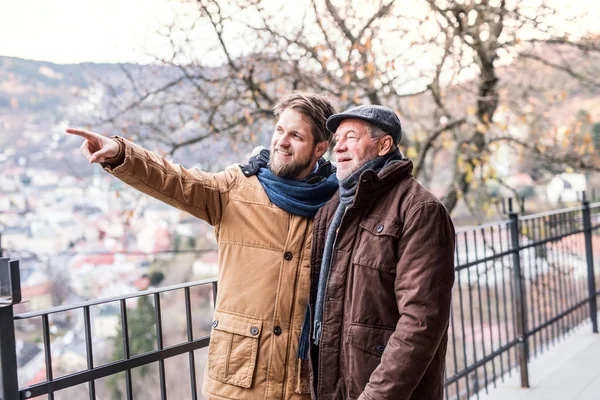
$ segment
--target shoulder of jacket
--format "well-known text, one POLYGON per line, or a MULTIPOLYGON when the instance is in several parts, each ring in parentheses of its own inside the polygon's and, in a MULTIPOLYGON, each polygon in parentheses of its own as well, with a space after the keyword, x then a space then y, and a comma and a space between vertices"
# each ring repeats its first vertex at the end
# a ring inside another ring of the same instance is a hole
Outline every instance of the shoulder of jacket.
POLYGON ((441 201, 429 190, 421 184, 414 178, 410 177, 408 180, 406 188, 407 194, 403 203, 403 207, 405 210, 405 215, 410 215, 424 207, 440 207, 445 209, 445 207, 441 201))
POLYGON ((225 173, 226 173, 231 177, 232 181, 232 185, 238 188, 242 188, 244 187, 248 188, 264 190, 260 182, 255 174, 245 174, 242 168, 239 164, 232 164, 225 169, 225 173))

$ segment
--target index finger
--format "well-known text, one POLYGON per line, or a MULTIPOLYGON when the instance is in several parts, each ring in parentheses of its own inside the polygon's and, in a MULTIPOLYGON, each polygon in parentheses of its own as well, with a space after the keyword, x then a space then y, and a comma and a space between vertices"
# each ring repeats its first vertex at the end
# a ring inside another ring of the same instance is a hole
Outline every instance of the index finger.
POLYGON ((86 139, 90 139, 94 137, 94 136, 98 134, 82 129, 71 128, 67 128, 66 131, 67 133, 75 135, 82 137, 86 139))

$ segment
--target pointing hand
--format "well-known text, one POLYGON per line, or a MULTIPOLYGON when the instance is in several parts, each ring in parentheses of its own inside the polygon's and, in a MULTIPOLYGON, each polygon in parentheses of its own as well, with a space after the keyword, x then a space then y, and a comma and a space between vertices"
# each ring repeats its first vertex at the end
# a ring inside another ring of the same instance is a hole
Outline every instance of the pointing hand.
POLYGON ((86 139, 81 146, 80 149, 82 153, 90 163, 100 163, 105 161, 118 155, 119 151, 119 144, 114 140, 93 132, 81 129, 67 128, 66 132, 70 134, 76 135, 86 139))

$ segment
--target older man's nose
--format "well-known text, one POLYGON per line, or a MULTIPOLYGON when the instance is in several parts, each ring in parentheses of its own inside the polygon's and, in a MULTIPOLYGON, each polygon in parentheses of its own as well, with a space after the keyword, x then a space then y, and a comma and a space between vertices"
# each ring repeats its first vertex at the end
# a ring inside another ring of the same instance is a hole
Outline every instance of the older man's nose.
POLYGON ((339 140, 341 141, 337 141, 334 147, 334 152, 338 152, 345 151, 346 149, 345 141, 339 140))

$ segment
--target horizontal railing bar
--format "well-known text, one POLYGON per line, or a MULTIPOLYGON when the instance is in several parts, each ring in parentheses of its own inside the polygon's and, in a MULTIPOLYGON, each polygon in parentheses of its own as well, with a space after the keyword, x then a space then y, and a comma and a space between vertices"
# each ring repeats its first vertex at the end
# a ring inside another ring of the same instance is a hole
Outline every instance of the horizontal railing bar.
POLYGON ((73 305, 61 306, 45 310, 29 312, 15 315, 14 320, 20 320, 33 318, 35 317, 73 310, 89 306, 104 304, 127 299, 171 291, 176 290, 183 289, 187 287, 198 286, 209 284, 217 281, 217 277, 208 279, 191 282, 164 287, 146 290, 118 296, 96 300, 88 301, 73 305))
POLYGON ((520 216, 519 219, 521 221, 529 220, 544 217, 561 214, 566 214, 570 212, 575 212, 584 210, 582 206, 576 206, 578 207, 573 207, 556 210, 540 213, 523 216, 520 216))
MULTIPOLYGON (((473 371, 507 351, 508 351, 519 343, 519 339, 514 339, 510 342, 509 342, 480 360, 476 362, 456 373, 451 377, 447 379, 444 383, 445 386, 450 385, 460 379, 466 376, 473 371)), ((509 370, 511 367, 509 364, 509 370)))
POLYGON ((460 264, 455 267, 455 271, 459 271, 469 267, 488 262, 510 255, 518 251, 519 252, 526 249, 552 242, 560 240, 573 235, 584 233, 583 229, 575 231, 573 231, 565 234, 559 235, 529 243, 525 245, 520 245, 519 249, 514 248, 486 257, 477 259, 466 263, 460 264))
POLYGON ((468 262, 463 264, 460 264, 455 267, 455 271, 459 271, 465 269, 469 267, 488 262, 508 256, 515 252, 515 250, 508 250, 490 256, 471 261, 468 262))
POLYGON ((556 322, 575 311, 579 308, 585 305, 589 302, 588 298, 577 303, 573 306, 564 311, 558 315, 547 321, 541 325, 539 325, 535 328, 527 332, 527 336, 531 336, 537 333, 543 329, 556 322))
POLYGON ((522 250, 541 245, 560 240, 565 238, 571 236, 583 233, 585 232, 583 228, 579 230, 573 231, 563 234, 555 236, 541 240, 531 242, 525 245, 521 245, 518 250, 522 250))
POLYGON ((455 235, 463 234, 467 232, 489 228, 496 228, 502 225, 510 225, 511 221, 510 219, 506 219, 508 220, 503 220, 492 222, 487 223, 480 225, 460 228, 455 231, 455 235))
POLYGON ((157 350, 132 357, 127 360, 122 360, 84 371, 61 377, 48 382, 44 382, 20 389, 21 399, 27 399, 47 394, 52 390, 53 392, 75 386, 122 372, 165 359, 203 348, 208 346, 210 337, 206 336, 190 342, 183 343, 166 348, 162 350, 157 350))

